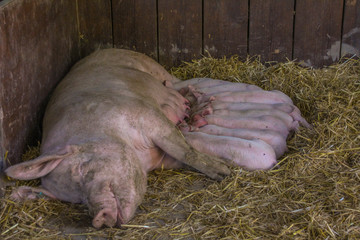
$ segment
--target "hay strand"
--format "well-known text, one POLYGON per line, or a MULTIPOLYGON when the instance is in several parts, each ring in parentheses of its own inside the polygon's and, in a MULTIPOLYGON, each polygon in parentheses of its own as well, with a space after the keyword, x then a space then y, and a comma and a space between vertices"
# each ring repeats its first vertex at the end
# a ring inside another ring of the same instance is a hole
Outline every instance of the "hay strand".
MULTIPOLYGON (((40 199, 32 202, 14 203, 6 198, 0 199, 0 238, 5 239, 76 239, 80 237, 88 239, 262 239, 360 239, 360 64, 360 60, 350 59, 323 69, 304 68, 294 62, 262 64, 258 58, 249 58, 243 62, 236 57, 217 59, 205 57, 171 69, 173 74, 182 79, 197 77, 206 77, 255 84, 266 89, 278 89, 290 96, 314 128, 308 129, 301 128, 288 142, 289 150, 279 161, 279 168, 266 172, 262 171, 248 172, 239 168, 233 168, 233 174, 221 182, 214 181, 197 172, 186 170, 156 170, 149 175, 147 194, 134 219, 120 228, 105 228, 98 230, 91 227, 91 219, 85 206, 40 199)), ((28 159, 36 157, 37 151, 24 157, 28 159)), ((26 184, 37 184, 37 181, 26 184)))

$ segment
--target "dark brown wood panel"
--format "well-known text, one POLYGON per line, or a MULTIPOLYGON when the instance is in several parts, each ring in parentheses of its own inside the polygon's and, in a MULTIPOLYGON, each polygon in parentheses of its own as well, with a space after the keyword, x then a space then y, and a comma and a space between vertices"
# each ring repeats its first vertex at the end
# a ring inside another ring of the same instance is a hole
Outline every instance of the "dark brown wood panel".
POLYGON ((158 0, 159 44, 159 62, 168 67, 179 65, 183 61, 188 61, 195 58, 200 58, 202 51, 202 0, 158 0))
POLYGON ((294 0, 250 0, 250 14, 249 37, 249 55, 260 55, 262 60, 267 61, 284 61, 292 58, 293 28, 294 4, 294 0))
POLYGON ((339 59, 340 49, 340 44, 342 21, 343 0, 321 0, 317 1, 309 0, 296 0, 296 6, 294 44, 294 58, 299 61, 303 61, 306 65, 321 67, 325 65, 328 65, 339 59))
POLYGON ((354 55, 360 58, 360 0, 346 0, 345 5, 344 14, 343 31, 342 40, 341 55, 350 57, 354 55))
POLYGON ((157 17, 156 0, 112 0, 113 20, 113 29, 114 43, 115 47, 129 49, 144 53, 158 60, 157 52, 157 17))
POLYGON ((243 57, 247 57, 247 46, 248 10, 248 0, 206 0, 204 3, 204 50, 209 52, 214 57, 230 56, 236 54, 243 57))
POLYGON ((111 8, 111 0, 75 0, 77 2, 80 38, 81 50, 81 54, 83 57, 89 54, 95 50, 99 48, 113 47, 112 31, 111 8))
POLYGON ((63 77, 73 63, 79 58, 78 33, 76 15, 76 2, 72 0, 54 1, 42 0, 36 1, 26 0, 14 0, 0 7, 0 133, 0 159, 4 156, 5 152, 9 152, 8 156, 11 163, 19 162, 21 155, 27 146, 39 140, 42 115, 50 93, 59 80, 63 77))

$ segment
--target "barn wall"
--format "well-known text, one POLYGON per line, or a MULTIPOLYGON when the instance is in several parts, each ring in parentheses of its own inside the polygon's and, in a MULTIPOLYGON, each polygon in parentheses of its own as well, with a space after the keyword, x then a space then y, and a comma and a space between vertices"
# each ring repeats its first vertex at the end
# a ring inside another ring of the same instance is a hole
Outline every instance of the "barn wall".
POLYGON ((248 55, 259 55, 263 61, 273 61, 296 60, 310 66, 321 67, 337 61, 344 55, 359 55, 360 41, 360 0, 323 0, 319 1, 311 0, 112 0, 114 16, 113 20, 115 45, 135 50, 149 54, 166 66, 172 66, 177 65, 183 61, 201 57, 204 53, 208 52, 215 57, 230 56, 236 54, 243 58, 248 55), (138 6, 147 6, 142 8, 138 6))
POLYGON ((99 48, 107 48, 113 46, 112 27, 112 17, 111 4, 112 0, 76 0, 77 4, 77 12, 79 32, 80 44, 79 48, 81 56, 86 56, 95 50, 99 48))
POLYGON ((65 74, 73 63, 96 49, 112 46, 131 49, 147 54, 168 67, 199 57, 208 52, 215 57, 229 56, 237 54, 244 59, 247 55, 259 55, 263 61, 282 61, 286 59, 295 59, 309 65, 322 67, 338 60, 340 56, 360 56, 360 0, 323 0, 319 1, 307 0, 56 0, 1 0, 0 5, 0 156, 2 160, 8 151, 8 159, 13 163, 20 161, 20 157, 27 145, 39 140, 41 119, 49 95, 57 83, 65 74))
MULTIPOLYGON (((341 54, 344 56, 352 57, 355 55, 360 56, 360 0, 346 0, 345 2, 343 27, 342 31, 341 54)), ((334 48, 341 44, 338 42, 334 44, 334 48)))
POLYGON ((112 31, 112 13, 111 0, 19 0, 5 0, 0 2, 0 158, 0 170, 5 164, 5 156, 7 156, 7 164, 19 162, 21 155, 28 145, 32 145, 40 139, 41 127, 41 121, 46 104, 51 92, 59 81, 76 61, 92 52, 96 49, 113 46, 112 31))
POLYGON ((78 43, 78 31, 76 22, 75 1, 69 0, 54 1, 42 0, 17 0, 1 2, 0 18, 0 117, 1 145, 0 149, 2 158, 8 151, 8 159, 13 162, 18 161, 28 142, 30 144, 39 139, 40 130, 39 124, 43 113, 39 109, 44 109, 48 96, 56 83, 65 73, 74 61, 79 58, 78 43))

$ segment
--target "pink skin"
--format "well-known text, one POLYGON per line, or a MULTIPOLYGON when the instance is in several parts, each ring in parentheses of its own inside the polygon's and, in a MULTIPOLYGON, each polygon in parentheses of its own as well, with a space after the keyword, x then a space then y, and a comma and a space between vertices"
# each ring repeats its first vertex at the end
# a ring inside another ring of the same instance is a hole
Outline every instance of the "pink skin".
POLYGON ((309 124, 306 120, 306 119, 301 116, 301 113, 299 109, 295 106, 294 107, 294 112, 293 110, 290 114, 290 116, 292 116, 294 120, 298 121, 303 126, 307 128, 312 128, 312 125, 309 124))
POLYGON ((182 122, 177 126, 181 132, 186 132, 193 131, 197 129, 198 128, 194 126, 189 124, 184 121, 182 122))
POLYGON ((185 87, 178 90, 178 91, 182 96, 186 96, 186 95, 189 91, 188 87, 185 87))
POLYGON ((253 85, 242 83, 231 83, 229 82, 228 84, 224 84, 205 88, 197 88, 198 91, 203 93, 206 95, 212 95, 217 94, 223 92, 234 92, 253 91, 262 91, 263 89, 255 85, 253 85))
POLYGON ((143 72, 149 74, 162 83, 164 83, 170 86, 176 83, 181 81, 175 77, 167 72, 166 69, 159 64, 152 58, 140 53, 128 50, 122 49, 116 49, 116 55, 114 55, 114 49, 104 49, 93 54, 94 58, 92 63, 90 59, 88 59, 88 63, 91 64, 101 62, 107 62, 109 66, 116 67, 124 67, 136 69, 143 72))
POLYGON ((189 101, 190 105, 193 105, 197 103, 199 98, 200 98, 204 95, 202 93, 198 91, 191 85, 190 84, 187 88, 187 91, 184 97, 189 101))
POLYGON ((43 198, 46 199, 56 199, 56 196, 54 195, 50 192, 43 188, 39 187, 35 188, 36 187, 20 186, 13 191, 9 197, 11 200, 16 201, 24 201, 29 199, 32 200, 43 198))
POLYGON ((273 116, 279 118, 287 127, 289 131, 295 130, 294 131, 298 130, 299 126, 299 123, 293 119, 290 115, 284 112, 275 109, 271 110, 265 109, 258 109, 256 110, 238 110, 240 111, 232 110, 216 110, 212 113, 215 115, 229 116, 238 117, 246 117, 251 118, 255 117, 268 116, 273 116))
POLYGON ((168 89, 169 93, 168 97, 169 101, 161 105, 162 112, 174 123, 177 124, 183 121, 185 117, 189 117, 188 116, 187 112, 189 108, 188 103, 189 105, 189 101, 176 91, 172 89, 168 89))
MULTIPOLYGON (((172 166, 166 155, 184 164, 189 165, 212 178, 218 180, 231 173, 223 160, 197 151, 187 143, 175 124, 184 118, 188 109, 187 100, 173 89, 165 86, 155 76, 161 77, 161 73, 154 71, 141 61, 137 62, 139 54, 134 55, 135 60, 122 55, 127 50, 107 49, 97 51, 76 64, 56 88, 48 104, 43 121, 43 136, 41 148, 41 154, 38 158, 9 167, 5 172, 9 177, 25 180, 40 178, 46 194, 67 202, 87 204, 93 217, 93 226, 98 228, 104 225, 109 227, 118 226, 129 221, 133 216, 146 191, 147 173, 160 165, 172 166)), ((39 190, 22 192, 30 197, 39 190)))
POLYGON ((196 128, 201 127, 207 125, 208 123, 204 117, 200 115, 195 115, 192 120, 193 121, 191 125, 194 127, 198 127, 196 128))
POLYGON ((137 158, 132 149, 124 145, 103 142, 100 144, 84 144, 81 146, 68 146, 59 153, 48 155, 42 155, 35 159, 18 164, 6 169, 6 174, 11 177, 23 180, 28 180, 42 177, 42 188, 27 188, 25 192, 23 186, 13 192, 12 196, 14 200, 20 200, 38 198, 44 195, 54 198, 75 203, 87 203, 94 216, 93 221, 93 226, 99 228, 104 224, 108 226, 120 225, 130 220, 135 212, 136 208, 141 202, 146 190, 146 167, 140 166, 140 161, 134 160, 137 158), (121 157, 121 153, 125 153, 135 161, 127 161, 121 157), (119 201, 119 196, 124 196, 123 200, 119 201), (23 194, 20 196, 16 195, 19 191, 23 194), (120 184, 127 181, 127 185, 120 184), (42 195, 36 196, 41 191, 42 195), (133 174, 138 178, 132 178, 133 174), (100 158, 102 161, 95 160, 100 158), (121 151, 117 151, 120 147, 121 151))
POLYGON ((246 110, 258 110, 262 109, 267 110, 278 110, 289 114, 294 120, 299 122, 302 125, 307 128, 311 128, 311 126, 301 115, 301 113, 299 109, 294 105, 293 105, 286 103, 268 104, 264 103, 242 102, 225 102, 216 100, 211 103, 211 104, 214 110, 221 110, 223 109, 239 111, 246 110))
POLYGON ((269 116, 251 117, 252 118, 246 117, 236 117, 232 116, 214 115, 208 115, 204 117, 208 125, 209 124, 216 125, 218 126, 233 129, 245 128, 246 129, 272 130, 278 132, 286 140, 289 134, 289 130, 281 120, 273 116, 269 116))
POLYGON ((213 114, 213 110, 211 104, 209 103, 205 105, 202 108, 195 111, 191 111, 193 112, 191 115, 193 119, 193 116, 199 115, 199 116, 203 117, 210 114, 213 114))
MULTIPOLYGON (((239 94, 236 99, 229 97, 217 98, 217 102, 222 101, 229 102, 233 102, 236 104, 241 104, 245 103, 254 104, 268 104, 276 105, 275 108, 290 114, 293 118, 307 128, 311 128, 311 126, 301 115, 300 111, 293 105, 292 101, 288 96, 281 92, 276 90, 271 91, 262 91, 261 96, 257 93, 253 93, 239 94), (293 108, 295 108, 295 110, 291 112, 288 111, 293 108)), ((209 101, 213 101, 215 98, 209 95, 213 94, 216 95, 220 93, 227 95, 223 91, 228 91, 233 92, 233 89, 242 88, 241 86, 246 86, 252 91, 258 91, 263 90, 255 85, 249 85, 241 83, 230 83, 227 81, 217 80, 205 78, 195 78, 189 80, 178 82, 174 84, 174 88, 177 89, 183 88, 187 89, 190 84, 194 89, 200 93, 203 92, 208 96, 205 97, 200 95, 194 96, 192 93, 189 100, 194 104, 196 98, 200 104, 201 103, 209 101)), ((246 110, 244 109, 228 109, 231 110, 246 110)), ((267 109, 268 107, 261 106, 262 109, 267 109)), ((214 104, 214 109, 219 109, 215 106, 214 104)))
MULTIPOLYGON (((261 91, 239 92, 224 92, 217 94, 213 95, 217 101, 232 102, 244 102, 263 103, 268 104, 285 103, 293 105, 292 101, 289 97, 282 93, 274 90, 275 91, 261 91)), ((207 101, 209 97, 209 96, 202 98, 201 102, 207 101)))
POLYGON ((215 156, 226 159, 231 163, 232 163, 236 166, 240 166, 248 170, 266 170, 271 168, 277 163, 276 159, 276 155, 273 149, 270 145, 259 139, 252 140, 248 140, 235 137, 211 135, 199 132, 186 132, 184 135, 188 142, 197 150, 215 156))
POLYGON ((283 155, 287 150, 286 139, 281 136, 278 132, 271 130, 246 129, 233 129, 221 127, 214 125, 207 125, 202 127, 195 130, 196 131, 212 135, 236 137, 249 140, 260 139, 269 144, 274 150, 277 158, 283 155))
POLYGON ((203 88, 216 86, 224 84, 229 84, 229 81, 218 80, 214 79, 206 78, 195 78, 187 80, 176 82, 174 85, 174 89, 179 90, 182 88, 189 87, 187 86, 191 85, 196 88, 203 88))
POLYGON ((203 112, 201 111, 204 109, 208 109, 212 114, 213 109, 212 104, 211 102, 203 102, 205 103, 198 104, 194 104, 191 108, 191 110, 190 108, 192 114, 197 113, 203 112))
POLYGON ((296 106, 285 103, 269 104, 263 103, 243 102, 225 102, 216 100, 212 102, 213 109, 216 110, 220 109, 235 110, 235 111, 242 110, 258 110, 256 109, 278 110, 282 111, 286 113, 290 113, 294 111, 295 107, 296 106))

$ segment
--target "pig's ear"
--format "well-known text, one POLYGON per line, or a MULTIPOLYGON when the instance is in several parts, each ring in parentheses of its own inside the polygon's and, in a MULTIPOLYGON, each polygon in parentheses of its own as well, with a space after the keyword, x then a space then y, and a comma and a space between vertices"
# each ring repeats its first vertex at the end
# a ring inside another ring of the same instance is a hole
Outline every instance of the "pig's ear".
POLYGON ((39 178, 46 175, 50 172, 65 158, 73 153, 73 149, 69 148, 66 148, 65 153, 63 152, 59 154, 49 155, 42 155, 35 159, 23 162, 24 163, 17 164, 6 169, 5 173, 10 177, 21 180, 29 180, 39 178))

